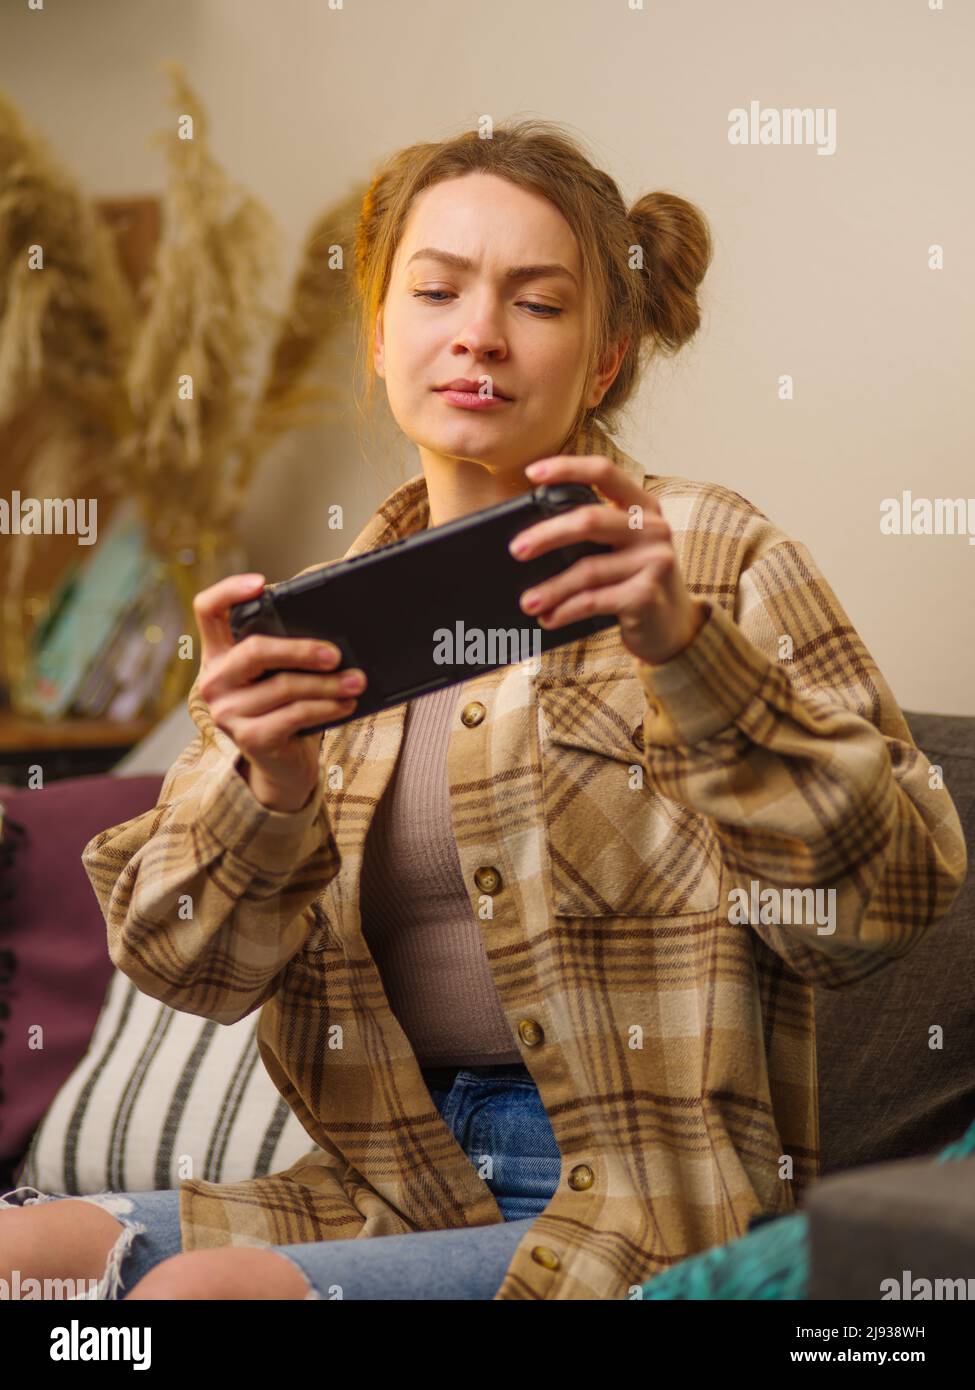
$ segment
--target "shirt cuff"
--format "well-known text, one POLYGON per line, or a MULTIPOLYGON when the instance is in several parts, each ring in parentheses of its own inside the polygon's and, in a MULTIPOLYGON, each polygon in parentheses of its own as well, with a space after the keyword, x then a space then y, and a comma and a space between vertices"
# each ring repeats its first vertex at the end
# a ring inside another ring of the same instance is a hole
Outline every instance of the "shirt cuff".
POLYGON ((666 663, 652 664, 633 656, 635 668, 648 699, 643 729, 645 745, 692 746, 732 726, 766 681, 772 662, 745 637, 728 612, 717 603, 709 603, 709 615, 691 643, 666 663))
POLYGON ((324 784, 321 777, 304 806, 293 812, 274 811, 259 801, 237 767, 243 755, 227 754, 199 803, 197 819, 225 850, 255 870, 268 874, 289 872, 320 845, 321 831, 314 828, 324 800, 324 784))

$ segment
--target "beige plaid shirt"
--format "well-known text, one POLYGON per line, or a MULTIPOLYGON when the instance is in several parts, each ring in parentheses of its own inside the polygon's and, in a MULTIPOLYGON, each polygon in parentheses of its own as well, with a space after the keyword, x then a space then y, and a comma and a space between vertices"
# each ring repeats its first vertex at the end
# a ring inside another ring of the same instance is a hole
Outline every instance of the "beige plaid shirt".
MULTIPOLYGON (((691 1254, 743 1234, 754 1212, 787 1213, 819 1170, 813 986, 839 987, 862 978, 909 950, 949 907, 965 878, 966 850, 955 806, 917 747, 884 679, 810 555, 744 498, 720 485, 649 475, 594 427, 579 435, 575 452, 607 454, 660 502, 689 591, 710 604, 710 617, 687 649, 657 668, 637 661, 622 644, 618 626, 477 678, 458 693, 447 753, 454 836, 500 999, 544 1103, 564 1161, 556 1193, 518 1245, 497 1299, 613 1299, 691 1254)), ((366 833, 398 759, 405 704, 324 732, 320 789, 298 813, 264 809, 236 769, 237 747, 213 724, 196 680, 188 704, 199 733, 169 771, 155 808, 92 839, 82 858, 106 917, 112 961, 145 992, 180 1010, 228 1024, 260 1008, 260 1056, 316 1147, 286 1171, 234 1184, 190 1179, 180 1183, 183 1248, 287 1244, 482 1225, 503 1220, 493 1195, 434 1107, 412 1048, 391 1010, 360 926, 359 883, 366 833)), ((355 555, 427 527, 428 501, 422 473, 388 496, 346 553, 355 555)))

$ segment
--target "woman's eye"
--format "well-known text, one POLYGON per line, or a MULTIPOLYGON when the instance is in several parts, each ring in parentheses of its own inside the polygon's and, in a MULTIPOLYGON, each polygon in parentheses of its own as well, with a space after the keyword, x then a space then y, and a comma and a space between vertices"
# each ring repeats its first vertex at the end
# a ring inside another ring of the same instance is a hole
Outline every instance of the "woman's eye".
MULTIPOLYGON (((520 304, 534 312, 531 316, 540 317, 549 317, 561 314, 562 310, 557 307, 532 301, 519 301, 520 304)), ((424 298, 433 303, 442 303, 444 299, 435 296, 449 297, 450 292, 433 290, 429 291, 411 291, 413 297, 424 298)))

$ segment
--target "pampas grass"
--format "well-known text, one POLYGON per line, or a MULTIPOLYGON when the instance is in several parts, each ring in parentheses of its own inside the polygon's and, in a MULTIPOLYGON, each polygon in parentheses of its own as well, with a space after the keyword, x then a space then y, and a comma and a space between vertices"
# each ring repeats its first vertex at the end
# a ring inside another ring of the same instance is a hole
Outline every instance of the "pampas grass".
POLYGON ((126 382, 137 427, 122 444, 121 457, 138 494, 152 499, 153 531, 161 548, 217 546, 233 532, 258 465, 279 436, 328 418, 328 407, 343 403, 344 392, 321 381, 329 342, 351 312, 347 274, 328 268, 328 247, 350 245, 364 185, 325 211, 306 239, 285 312, 275 317, 260 293, 276 262, 272 217, 261 205, 230 182, 209 151, 207 115, 177 64, 167 64, 175 112, 193 117, 194 139, 181 140, 174 129, 160 135, 170 169, 164 213, 166 233, 150 289, 150 309, 137 340, 126 382), (255 382, 254 360, 270 329, 275 331, 262 384, 255 382), (176 383, 187 375, 193 379, 193 400, 180 399, 176 383))
POLYGON ((307 237, 284 313, 276 316, 264 299, 264 286, 278 264, 275 225, 269 210, 231 181, 210 150, 207 114, 178 64, 169 63, 173 123, 155 137, 167 159, 162 238, 150 278, 142 288, 143 316, 122 274, 111 233, 85 198, 26 128, 12 104, 0 96, 0 425, 41 395, 62 401, 68 433, 104 442, 98 481, 138 498, 149 531, 162 554, 194 547, 200 535, 228 537, 234 529, 257 465, 275 440, 286 432, 320 421, 346 398, 343 390, 310 379, 321 371, 331 338, 350 315, 349 275, 328 265, 328 247, 349 247, 363 189, 355 190, 323 213, 307 237), (38 243, 44 248, 44 271, 27 269, 28 248, 38 243), (259 383, 255 362, 273 334, 265 377, 259 383), (192 139, 180 139, 176 117, 192 116, 192 139))
POLYGON ((321 214, 305 240, 286 310, 279 323, 277 337, 270 354, 268 370, 254 414, 234 484, 236 505, 243 504, 257 465, 277 437, 317 423, 345 405, 345 391, 326 382, 326 360, 334 338, 353 313, 349 274, 330 265, 330 247, 346 248, 350 247, 366 183, 321 214))
MULTIPOLYGON (((24 122, 15 106, 0 92, 0 426, 16 444, 11 454, 26 457, 21 490, 31 497, 82 495, 100 482, 104 493, 121 490, 116 474, 104 476, 99 461, 112 458, 118 438, 131 422, 123 378, 137 321, 134 296, 119 266, 112 234, 43 141, 24 122)), ((39 539, 22 535, 3 537, 3 665, 9 679, 19 680, 26 660, 24 583, 39 539)))
MULTIPOLYGON (((170 83, 171 124, 154 138, 164 151, 167 174, 162 206, 163 229, 153 268, 137 299, 123 275, 111 231, 6 99, 0 95, 0 424, 42 408, 47 422, 44 446, 32 451, 32 495, 77 495, 86 490, 134 497, 156 550, 169 562, 190 614, 193 593, 226 572, 227 555, 240 553, 236 526, 256 469, 276 440, 299 427, 321 422, 344 406, 352 382, 330 387, 323 381, 331 341, 351 316, 350 274, 329 266, 329 248, 338 244, 349 258, 364 184, 321 214, 307 237, 284 312, 276 315, 265 301, 266 284, 277 266, 277 232, 270 212, 228 176, 211 151, 207 114, 179 64, 163 64, 170 83), (44 247, 44 271, 28 270, 27 250, 36 243, 44 247), (89 482, 67 471, 81 456, 90 462, 89 482), (180 117, 192 116, 192 139, 180 138, 180 117)), ((32 537, 21 537, 9 592, 17 602, 32 537)))
POLYGON ((122 378, 131 351, 136 321, 135 300, 119 265, 111 233, 39 137, 28 130, 15 107, 0 92, 0 424, 10 424, 42 389, 56 405, 57 424, 91 438, 116 439, 128 424, 129 414, 122 378), (31 269, 29 258, 39 253, 43 256, 43 268, 31 269))
POLYGON ((175 116, 171 127, 155 137, 167 159, 168 176, 163 207, 163 236, 147 290, 148 309, 138 331, 125 381, 135 425, 121 441, 120 461, 134 492, 152 508, 146 519, 162 552, 193 546, 202 528, 224 534, 236 519, 229 504, 228 474, 233 466, 233 450, 247 429, 254 354, 274 319, 262 299, 262 286, 274 267, 275 245, 272 216, 261 204, 234 185, 210 153, 206 113, 177 64, 168 64, 175 116), (179 138, 176 116, 192 116, 192 139, 179 138))

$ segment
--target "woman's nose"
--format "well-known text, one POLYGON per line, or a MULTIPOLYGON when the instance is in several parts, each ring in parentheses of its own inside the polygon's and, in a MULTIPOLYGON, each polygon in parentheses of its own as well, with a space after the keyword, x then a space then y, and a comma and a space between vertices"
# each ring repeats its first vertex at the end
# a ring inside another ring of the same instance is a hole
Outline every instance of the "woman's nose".
POLYGON ((456 338, 457 343, 476 356, 488 353, 505 355, 507 348, 506 339, 502 324, 502 312, 500 306, 482 306, 472 313, 459 331, 456 338))

